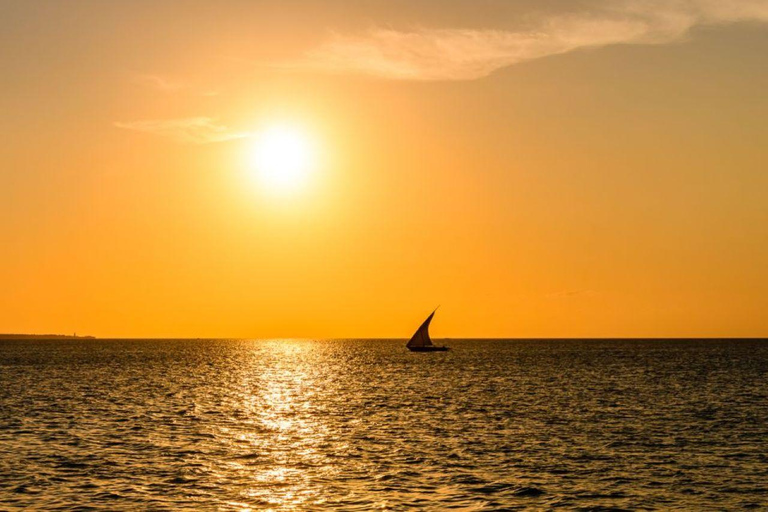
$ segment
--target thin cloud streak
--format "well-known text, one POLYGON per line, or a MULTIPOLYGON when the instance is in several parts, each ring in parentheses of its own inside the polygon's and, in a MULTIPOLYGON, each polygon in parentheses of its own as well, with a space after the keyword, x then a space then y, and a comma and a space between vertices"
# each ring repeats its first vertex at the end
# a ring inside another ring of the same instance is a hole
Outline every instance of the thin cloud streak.
POLYGON ((176 81, 157 75, 143 74, 133 76, 134 81, 138 84, 165 92, 176 92, 188 87, 187 84, 176 81))
POLYGON ((194 95, 203 96, 216 96, 219 92, 212 90, 202 90, 186 82, 181 81, 168 78, 163 76, 150 74, 138 74, 133 76, 133 80, 136 84, 154 89, 166 93, 176 93, 183 92, 194 95))
POLYGON ((215 120, 207 117, 191 117, 191 118, 156 120, 141 120, 129 122, 115 122, 114 126, 118 128, 141 132, 170 138, 180 143, 201 144, 220 142, 247 137, 252 135, 248 132, 239 132, 222 125, 216 124, 215 120))
POLYGON ((374 28, 361 35, 335 33, 324 43, 308 52, 303 60, 283 66, 287 68, 337 73, 356 73, 397 80, 472 80, 484 77, 499 69, 523 62, 585 48, 593 48, 619 44, 658 44, 674 42, 683 38, 696 26, 723 24, 746 21, 768 22, 768 0, 626 0, 605 2, 601 8, 583 13, 542 18, 527 30, 510 31, 501 30, 440 28, 422 28, 408 31, 374 28))

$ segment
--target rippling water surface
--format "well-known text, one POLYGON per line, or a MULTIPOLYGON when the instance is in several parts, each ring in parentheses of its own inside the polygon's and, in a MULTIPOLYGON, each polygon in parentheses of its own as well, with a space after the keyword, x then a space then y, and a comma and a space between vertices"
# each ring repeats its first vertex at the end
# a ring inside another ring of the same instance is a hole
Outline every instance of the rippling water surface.
POLYGON ((489 341, 451 340, 451 353, 409 354, 401 341, 72 340, 68 341, 0 341, 0 509, 92 507, 105 510, 254 509, 479 509, 718 509, 768 506, 768 343, 757 341, 489 341))

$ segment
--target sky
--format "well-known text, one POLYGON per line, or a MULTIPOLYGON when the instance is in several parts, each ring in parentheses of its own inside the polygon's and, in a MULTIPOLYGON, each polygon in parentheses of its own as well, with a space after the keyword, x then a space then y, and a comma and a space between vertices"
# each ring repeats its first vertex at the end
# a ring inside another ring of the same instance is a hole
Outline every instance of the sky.
POLYGON ((211 1, 191 0, 1 0, 0 15, 0 332, 89 334, 104 337, 409 337, 436 305, 442 306, 431 327, 432 337, 768 337, 768 0, 354 0, 211 1), (274 160, 272 181, 265 179, 264 151, 274 160), (287 144, 269 144, 273 133, 287 133, 287 144))

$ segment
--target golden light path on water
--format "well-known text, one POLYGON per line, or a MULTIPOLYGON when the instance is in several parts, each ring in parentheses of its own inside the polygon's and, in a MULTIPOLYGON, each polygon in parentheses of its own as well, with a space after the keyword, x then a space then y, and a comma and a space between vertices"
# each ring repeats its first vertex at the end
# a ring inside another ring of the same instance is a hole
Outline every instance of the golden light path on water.
MULTIPOLYGON (((328 431, 319 419, 309 417, 313 408, 312 402, 316 394, 313 373, 305 364, 296 364, 303 361, 307 348, 303 343, 292 340, 267 340, 264 347, 268 353, 268 369, 259 373, 256 377, 244 375, 241 410, 253 420, 253 432, 221 432, 226 436, 234 436, 230 441, 239 445, 238 450, 245 448, 255 454, 270 453, 272 468, 259 470, 254 473, 253 465, 246 462, 233 462, 230 468, 245 478, 253 478, 254 486, 245 492, 246 503, 230 503, 245 510, 252 510, 248 503, 255 501, 275 509, 301 509, 309 503, 317 504, 322 502, 321 489, 312 486, 307 468, 318 464, 321 458, 321 448, 328 431), (268 437, 263 436, 264 432, 270 433, 268 437)), ((332 478, 334 470, 328 469, 324 472, 327 478, 332 478)), ((252 357, 263 357, 263 353, 255 353, 252 357)), ((265 364, 263 359, 254 364, 265 364)))

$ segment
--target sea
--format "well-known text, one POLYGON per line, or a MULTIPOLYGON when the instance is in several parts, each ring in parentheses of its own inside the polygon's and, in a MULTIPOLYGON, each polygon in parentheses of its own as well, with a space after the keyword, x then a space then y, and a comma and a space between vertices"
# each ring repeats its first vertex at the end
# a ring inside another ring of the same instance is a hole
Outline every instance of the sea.
POLYGON ((0 510, 453 510, 722 510, 768 508, 768 340, 444 340, 453 350, 442 353, 410 353, 400 340, 95 340, 0 340, 0 510))

